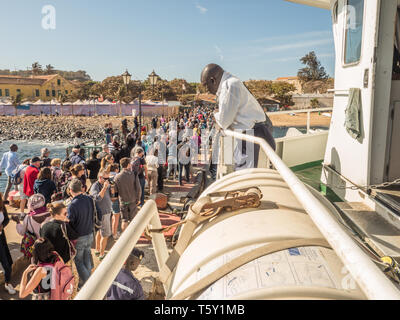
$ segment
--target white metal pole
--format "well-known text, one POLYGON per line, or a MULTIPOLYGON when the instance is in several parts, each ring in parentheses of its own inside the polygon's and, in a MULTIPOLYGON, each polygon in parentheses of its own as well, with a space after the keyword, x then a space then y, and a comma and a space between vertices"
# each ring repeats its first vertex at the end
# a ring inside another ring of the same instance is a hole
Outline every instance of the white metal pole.
MULTIPOLYGON (((169 254, 167 246, 164 235, 163 233, 152 233, 152 242, 159 270, 161 270, 167 260, 169 256, 169 254)), ((152 229, 161 229, 162 225, 158 214, 154 214, 150 222, 149 228, 152 229)), ((163 284, 165 292, 167 292, 167 285, 163 284)))
POLYGON ((318 201, 301 181, 297 177, 284 163, 267 143, 263 139, 227 130, 226 129, 225 134, 231 137, 259 144, 288 185, 298 200, 304 207, 308 214, 342 261, 362 290, 369 299, 376 300, 400 300, 400 292, 393 284, 341 227, 324 206, 318 201))
POLYGON ((146 203, 134 219, 108 254, 89 279, 82 289, 75 298, 74 300, 102 300, 130 254, 140 238, 146 227, 154 216, 158 216, 158 212, 156 204, 153 200, 146 201, 146 203))

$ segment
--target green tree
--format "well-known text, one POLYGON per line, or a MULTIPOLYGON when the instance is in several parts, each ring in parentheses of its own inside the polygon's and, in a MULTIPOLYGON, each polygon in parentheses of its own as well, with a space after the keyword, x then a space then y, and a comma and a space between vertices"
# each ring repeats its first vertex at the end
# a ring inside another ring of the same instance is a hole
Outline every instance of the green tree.
POLYGON ((15 110, 15 116, 17 116, 17 110, 18 106, 20 106, 22 102, 23 98, 23 94, 22 93, 18 93, 16 96, 12 96, 11 99, 12 105, 14 106, 15 110))
POLYGON ((327 80, 329 77, 325 70, 325 69, 321 64, 316 55, 314 51, 311 51, 311 52, 307 54, 299 60, 305 65, 305 67, 299 70, 298 73, 298 77, 302 83, 311 82, 309 81, 327 80))
POLYGON ((316 98, 314 98, 310 100, 311 108, 316 109, 314 108, 319 108, 320 104, 319 100, 316 98))
POLYGON ((273 82, 271 85, 271 89, 273 96, 273 98, 279 101, 282 105, 286 105, 290 106, 294 105, 294 103, 292 99, 292 94, 296 89, 294 85, 287 82, 273 82))
POLYGON ((272 81, 260 80, 250 80, 246 82, 244 82, 244 83, 247 88, 253 95, 258 101, 258 102, 262 104, 266 101, 270 99, 273 94, 272 87, 272 81))

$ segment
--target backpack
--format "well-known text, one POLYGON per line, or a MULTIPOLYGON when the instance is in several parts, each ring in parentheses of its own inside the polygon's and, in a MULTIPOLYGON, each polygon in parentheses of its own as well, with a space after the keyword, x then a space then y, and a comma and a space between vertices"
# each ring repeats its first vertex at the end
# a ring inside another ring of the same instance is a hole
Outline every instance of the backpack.
POLYGON ((20 185, 23 181, 23 177, 22 179, 21 174, 22 170, 26 169, 26 167, 22 166, 18 168, 17 168, 12 172, 11 179, 11 183, 16 186, 20 185))
MULTIPOLYGON (((37 239, 37 237, 34 232, 30 232, 27 227, 21 242, 20 250, 24 255, 25 257, 32 258, 33 252, 33 246, 35 242, 37 239)), ((31 222, 31 217, 28 217, 28 224, 30 224, 33 231, 33 228, 31 222)))
POLYGON ((57 252, 53 252, 58 257, 57 261, 53 264, 45 264, 39 263, 38 266, 40 267, 51 268, 51 274, 50 272, 51 280, 51 285, 50 300, 69 300, 73 294, 75 285, 74 276, 71 267, 66 265, 62 259, 57 252))
POLYGON ((141 158, 139 157, 135 157, 132 162, 132 171, 139 175, 143 173, 143 165, 141 163, 141 158))

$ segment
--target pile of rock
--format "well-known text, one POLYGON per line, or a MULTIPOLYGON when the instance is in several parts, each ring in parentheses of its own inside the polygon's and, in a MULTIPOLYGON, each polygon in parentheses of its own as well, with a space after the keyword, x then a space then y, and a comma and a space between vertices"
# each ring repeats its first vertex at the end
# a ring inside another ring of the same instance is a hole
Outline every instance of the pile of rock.
POLYGON ((93 117, 65 116, 20 116, 18 117, 0 117, 0 139, 4 141, 7 140, 40 140, 52 142, 62 142, 71 143, 77 131, 82 131, 83 135, 82 138, 86 141, 104 141, 104 124, 112 122, 114 129, 119 129, 121 119, 116 117, 101 116, 93 117))

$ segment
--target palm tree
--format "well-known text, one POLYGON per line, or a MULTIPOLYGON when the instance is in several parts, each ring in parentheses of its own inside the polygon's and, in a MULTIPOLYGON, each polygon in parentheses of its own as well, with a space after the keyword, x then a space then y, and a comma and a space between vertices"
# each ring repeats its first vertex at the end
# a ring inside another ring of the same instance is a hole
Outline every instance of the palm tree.
POLYGON ((46 65, 46 69, 45 73, 48 75, 54 74, 54 67, 50 64, 48 65, 46 65))
POLYGON ((41 73, 42 71, 42 66, 38 63, 40 62, 36 62, 32 64, 32 71, 33 75, 37 75, 41 73))
POLYGON ((22 102, 23 95, 22 93, 18 93, 15 97, 13 96, 11 97, 12 105, 14 106, 15 110, 15 116, 19 115, 18 114, 17 110, 18 106, 20 106, 22 102))
POLYGON ((57 101, 60 103, 61 107, 61 116, 63 115, 62 112, 63 108, 62 108, 64 103, 68 101, 68 96, 64 93, 60 93, 57 98, 57 101))

